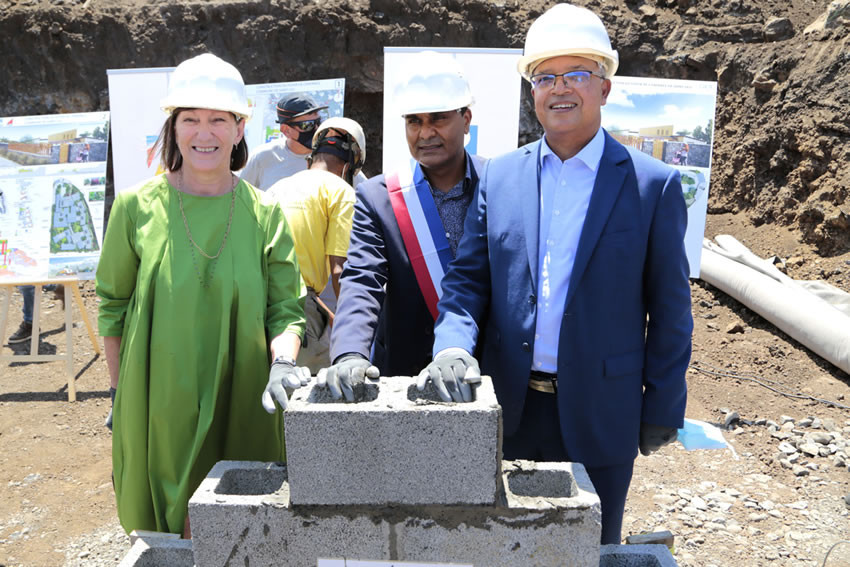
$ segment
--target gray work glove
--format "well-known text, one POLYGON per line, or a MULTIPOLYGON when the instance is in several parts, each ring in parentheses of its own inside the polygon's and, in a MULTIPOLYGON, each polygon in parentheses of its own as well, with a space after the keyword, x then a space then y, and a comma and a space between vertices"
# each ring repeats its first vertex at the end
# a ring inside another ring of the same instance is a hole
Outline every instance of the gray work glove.
POLYGON ((117 390, 114 388, 110 387, 109 390, 111 401, 111 405, 110 410, 104 424, 112 432, 113 418, 113 414, 114 402, 117 390))
POLYGON ((272 362, 270 370, 268 383, 262 396, 262 406, 270 414, 275 413, 275 400, 282 410, 286 410, 288 405, 288 397, 286 388, 292 390, 308 384, 311 378, 309 369, 305 367, 297 367, 293 360, 279 357, 272 362))
POLYGON ((346 401, 354 402, 354 387, 364 382, 366 377, 376 380, 380 375, 379 369, 371 364, 369 360, 357 353, 349 353, 339 357, 331 367, 320 369, 317 375, 317 386, 329 388, 333 399, 340 399, 344 394, 346 401))
POLYGON ((641 423, 639 439, 639 447, 641 455, 648 456, 665 445, 674 442, 677 438, 677 428, 673 428, 665 426, 661 426, 645 423, 641 423))
POLYGON ((417 380, 417 389, 423 391, 429 378, 433 383, 441 399, 446 402, 472 402, 471 384, 481 383, 481 376, 478 361, 462 348, 448 348, 439 352, 428 366, 419 373, 417 380))

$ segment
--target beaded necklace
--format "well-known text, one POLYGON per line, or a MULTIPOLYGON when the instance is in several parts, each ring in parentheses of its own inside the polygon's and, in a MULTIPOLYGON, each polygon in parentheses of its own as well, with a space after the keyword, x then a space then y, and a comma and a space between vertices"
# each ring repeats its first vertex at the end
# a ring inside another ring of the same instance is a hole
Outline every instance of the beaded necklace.
POLYGON ((183 208, 182 193, 184 192, 183 177, 182 169, 178 174, 178 198, 179 206, 187 237, 191 245, 190 249, 195 270, 202 287, 208 289, 212 280, 218 259, 224 248, 231 229, 236 196, 235 189, 237 182, 236 176, 231 173, 232 179, 231 193, 232 195, 227 226, 220 246, 216 255, 209 255, 196 243, 191 232, 188 221, 183 208), (212 261, 208 277, 204 278, 201 273, 195 249, 206 258, 212 261))

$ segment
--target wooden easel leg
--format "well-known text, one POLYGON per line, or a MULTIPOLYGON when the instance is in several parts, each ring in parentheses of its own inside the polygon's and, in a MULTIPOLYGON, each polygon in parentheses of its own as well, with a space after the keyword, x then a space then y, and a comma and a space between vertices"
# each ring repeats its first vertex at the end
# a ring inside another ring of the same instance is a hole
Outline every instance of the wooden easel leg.
POLYGON ((40 308, 42 291, 41 284, 36 284, 34 287, 34 300, 33 309, 32 332, 30 343, 30 355, 39 355, 40 327, 40 308))
POLYGON ((75 300, 88 333, 91 342, 94 349, 97 354, 101 354, 101 349, 95 332, 84 305, 83 300, 79 288, 79 281, 74 281, 72 286, 70 283, 66 284, 66 290, 70 286, 75 300))
POLYGON ((11 285, 2 285, 1 287, 6 293, 3 301, 2 310, 0 310, 0 343, 4 344, 7 338, 6 331, 8 319, 8 311, 13 291, 11 285))
MULTIPOLYGON (((65 308, 65 328, 67 344, 66 348, 68 379, 68 402, 76 402, 76 389, 73 359, 73 322, 72 315, 73 307, 72 302, 66 301, 64 306, 65 308)), ((78 296, 77 282, 74 282, 73 288, 78 296)))

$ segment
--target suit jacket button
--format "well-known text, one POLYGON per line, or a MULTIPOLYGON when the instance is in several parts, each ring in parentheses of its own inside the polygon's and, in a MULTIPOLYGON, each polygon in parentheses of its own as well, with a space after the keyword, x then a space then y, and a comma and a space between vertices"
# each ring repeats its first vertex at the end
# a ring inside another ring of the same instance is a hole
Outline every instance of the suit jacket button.
POLYGON ((522 345, 522 349, 527 352, 528 352, 532 349, 531 348, 528 342, 523 342, 522 345))
POLYGON ((536 296, 532 294, 532 295, 529 296, 528 303, 532 305, 536 304, 536 296))

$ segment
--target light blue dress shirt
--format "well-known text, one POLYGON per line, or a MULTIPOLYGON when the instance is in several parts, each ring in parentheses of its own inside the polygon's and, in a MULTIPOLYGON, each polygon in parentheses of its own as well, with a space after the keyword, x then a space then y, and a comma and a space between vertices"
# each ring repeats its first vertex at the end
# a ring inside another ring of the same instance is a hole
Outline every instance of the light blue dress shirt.
POLYGON ((563 161, 552 151, 544 136, 540 154, 541 163, 539 228, 537 313, 532 370, 553 373, 557 373, 558 348, 562 318, 579 241, 604 147, 604 134, 601 127, 590 142, 573 157, 563 161))

